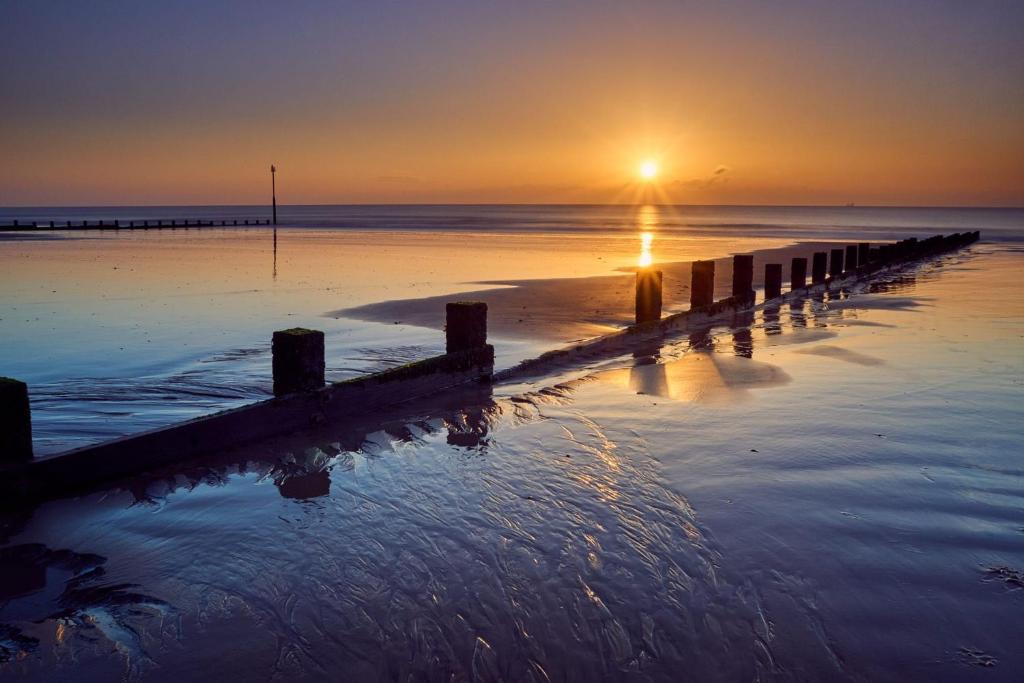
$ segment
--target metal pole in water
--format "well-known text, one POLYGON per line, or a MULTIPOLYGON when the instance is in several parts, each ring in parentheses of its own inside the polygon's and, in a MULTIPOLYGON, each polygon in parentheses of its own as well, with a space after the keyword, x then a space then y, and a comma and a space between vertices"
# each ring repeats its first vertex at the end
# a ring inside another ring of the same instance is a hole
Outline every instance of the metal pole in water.
POLYGON ((276 182, 275 178, 276 172, 276 168, 272 163, 270 168, 272 177, 272 210, 273 224, 276 226, 278 222, 277 220, 276 205, 276 182))

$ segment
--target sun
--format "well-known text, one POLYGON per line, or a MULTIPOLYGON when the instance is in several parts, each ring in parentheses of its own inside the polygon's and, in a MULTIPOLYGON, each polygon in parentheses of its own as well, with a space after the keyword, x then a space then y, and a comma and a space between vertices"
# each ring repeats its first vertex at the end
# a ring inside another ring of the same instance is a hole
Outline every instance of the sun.
POLYGON ((648 159, 642 162, 639 167, 639 174, 642 179, 646 181, 650 181, 654 180, 658 173, 658 164, 653 160, 648 159))

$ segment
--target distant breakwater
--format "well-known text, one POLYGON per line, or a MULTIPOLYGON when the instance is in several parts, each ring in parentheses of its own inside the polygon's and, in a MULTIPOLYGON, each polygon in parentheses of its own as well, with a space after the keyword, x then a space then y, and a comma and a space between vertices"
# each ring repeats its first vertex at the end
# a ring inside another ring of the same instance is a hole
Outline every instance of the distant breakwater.
POLYGON ((237 219, 183 219, 105 220, 58 221, 54 220, 44 221, 27 221, 15 220, 5 224, 0 224, 0 231, 67 230, 132 230, 243 226, 270 225, 270 219, 241 218, 237 219))

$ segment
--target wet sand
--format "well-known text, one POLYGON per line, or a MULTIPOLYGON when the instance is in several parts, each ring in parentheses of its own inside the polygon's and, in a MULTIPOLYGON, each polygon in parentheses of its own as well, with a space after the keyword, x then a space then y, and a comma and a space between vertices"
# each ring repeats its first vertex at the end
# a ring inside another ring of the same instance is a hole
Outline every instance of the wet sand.
MULTIPOLYGON (((499 280, 487 280, 471 283, 482 287, 459 293, 459 298, 486 301, 488 305, 488 327, 492 335, 517 340, 542 340, 558 345, 613 332, 634 323, 635 267, 623 267, 624 274, 566 278, 499 280)), ((332 311, 329 316, 370 322, 404 324, 441 330, 444 323, 444 304, 453 298, 449 295, 434 297, 398 299, 332 311)), ((666 314, 689 309, 691 261, 680 262, 656 262, 651 266, 663 272, 663 309, 666 314)), ((796 256, 810 258, 815 251, 824 251, 846 243, 824 242, 808 242, 769 249, 752 250, 754 257, 754 287, 763 287, 764 263, 782 263, 787 291, 791 259, 796 256)), ((715 299, 731 295, 732 258, 716 258, 715 299)))
POLYGON ((450 397, 447 405, 411 405, 374 421, 340 424, 139 477, 82 498, 57 501, 3 519, 0 566, 23 579, 0 601, 0 677, 175 680, 201 678, 314 679, 343 675, 350 680, 404 679, 427 672, 438 679, 575 680, 724 680, 1015 680, 1021 667, 1024 488, 1019 425, 1024 421, 1024 309, 1013 288, 1024 254, 1003 246, 982 245, 881 282, 811 299, 585 367, 450 397))

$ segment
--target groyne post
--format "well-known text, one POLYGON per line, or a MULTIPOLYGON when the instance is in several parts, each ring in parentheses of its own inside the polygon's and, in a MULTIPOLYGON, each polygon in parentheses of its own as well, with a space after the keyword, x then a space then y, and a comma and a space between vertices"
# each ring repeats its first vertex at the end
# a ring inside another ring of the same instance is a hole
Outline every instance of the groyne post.
POLYGON ((662 311, 663 274, 661 270, 641 269, 636 272, 635 295, 635 320, 637 324, 660 320, 662 311))
POLYGON ((451 353, 481 348, 487 345, 487 303, 478 301, 464 301, 446 303, 446 322, 445 326, 446 342, 446 353, 451 353))
POLYGON ((298 328, 273 332, 272 341, 273 390, 275 396, 280 396, 319 389, 325 385, 324 335, 322 331, 298 328))
POLYGON ((690 304, 691 310, 711 305, 714 301, 714 286, 715 264, 711 259, 704 261, 696 261, 692 263, 691 283, 690 304))
POLYGON ((829 278, 836 279, 842 276, 844 264, 844 251, 841 247, 837 249, 832 249, 831 252, 829 264, 829 278))
POLYGON ((782 264, 773 263, 765 264, 764 291, 766 301, 782 296, 782 264))
POLYGON ((18 462, 33 458, 30 408, 27 385, 21 381, 0 376, 0 461, 9 462, 18 462))
POLYGON ((734 255, 733 260, 732 289, 732 297, 738 301, 745 302, 753 301, 755 294, 753 288, 753 255, 734 255))
POLYGON ((791 290, 801 289, 806 287, 807 266, 807 259, 802 257, 793 257, 791 264, 791 290))
POLYGON ((812 283, 817 284, 824 283, 826 279, 826 275, 828 254, 825 252, 816 252, 813 254, 812 271, 812 283))
POLYGON ((858 265, 858 247, 855 245, 847 245, 845 253, 844 270, 848 272, 854 271, 858 265))
POLYGON ((858 266, 865 266, 871 261, 871 254, 870 243, 858 243, 858 266))

